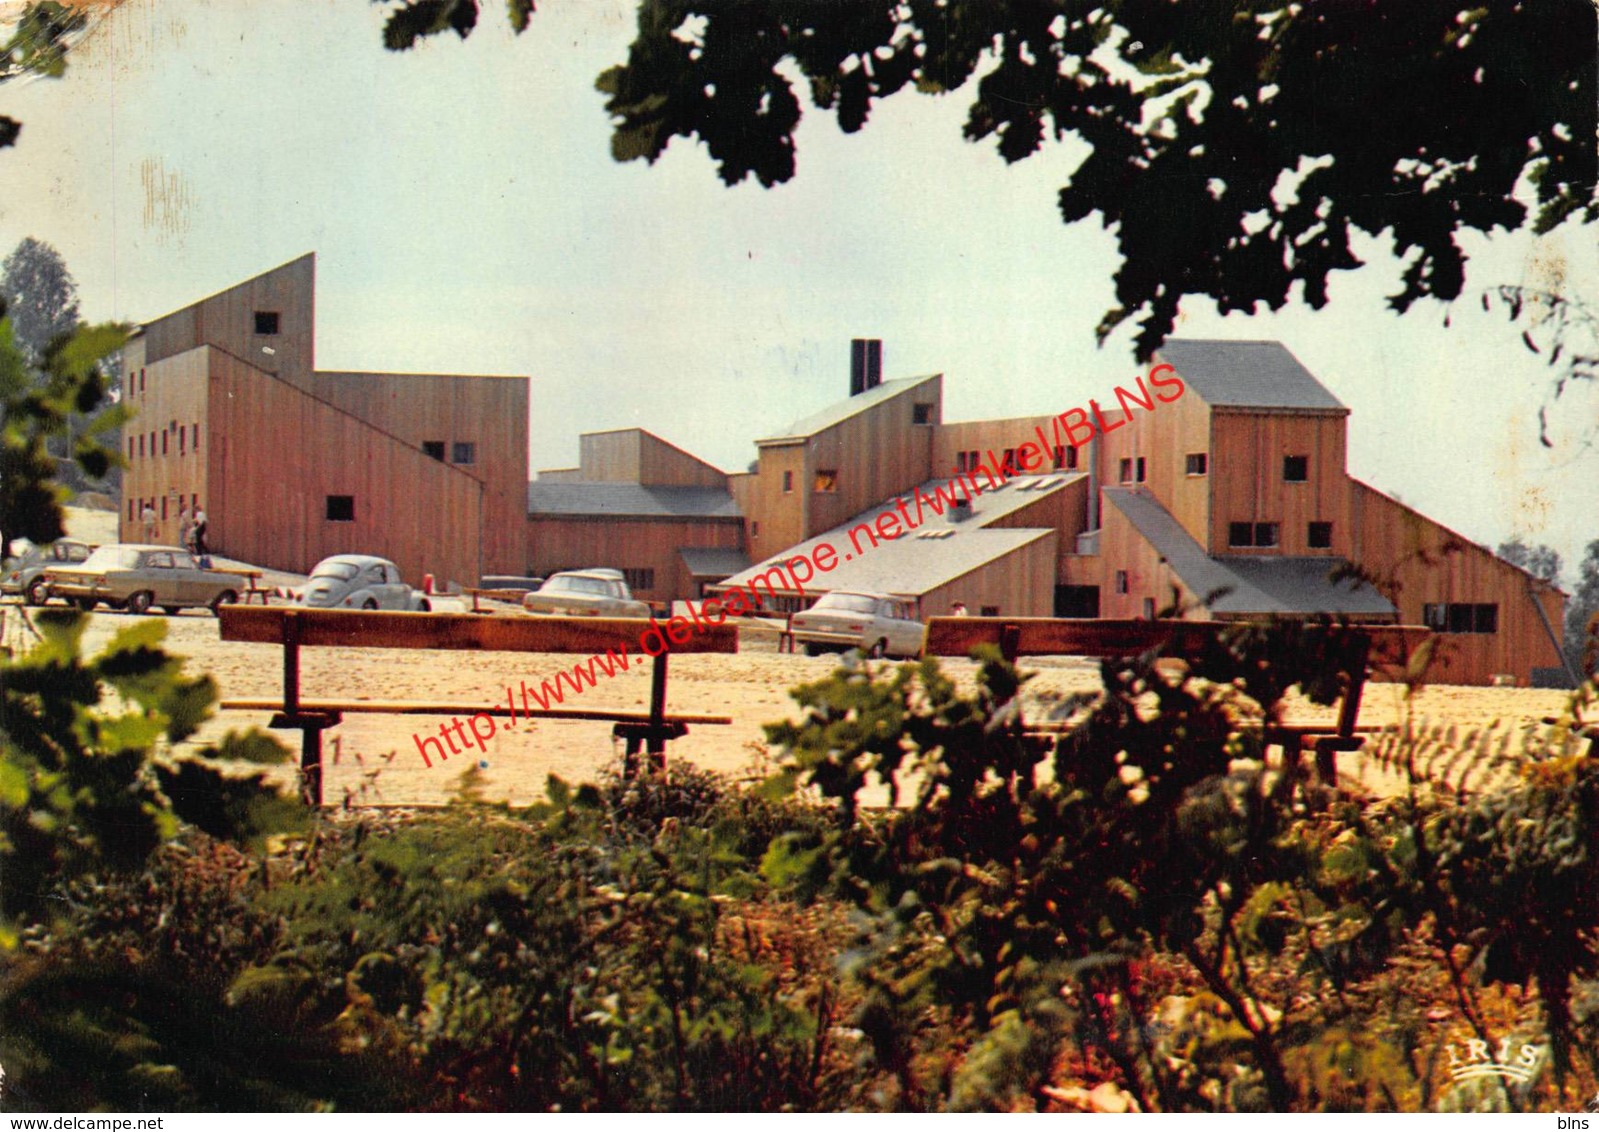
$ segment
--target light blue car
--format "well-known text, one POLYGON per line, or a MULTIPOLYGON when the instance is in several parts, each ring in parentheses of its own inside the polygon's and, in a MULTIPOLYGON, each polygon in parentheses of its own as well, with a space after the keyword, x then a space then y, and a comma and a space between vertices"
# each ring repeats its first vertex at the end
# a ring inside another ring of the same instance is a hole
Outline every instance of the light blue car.
POLYGON ((296 593, 297 602, 307 607, 402 611, 432 611, 428 598, 403 582, 397 567, 389 560, 363 555, 337 555, 325 559, 316 566, 304 587, 296 593))

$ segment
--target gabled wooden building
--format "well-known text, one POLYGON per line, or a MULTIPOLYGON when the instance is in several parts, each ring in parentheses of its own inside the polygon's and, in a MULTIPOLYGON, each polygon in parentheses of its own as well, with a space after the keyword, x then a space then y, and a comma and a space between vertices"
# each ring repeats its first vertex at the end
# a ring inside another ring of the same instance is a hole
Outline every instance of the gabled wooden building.
POLYGON ((528 379, 515 377, 318 372, 315 368, 315 256, 309 254, 140 327, 124 352, 124 401, 134 414, 124 433, 129 467, 124 477, 120 538, 142 541, 144 504, 157 513, 158 540, 177 542, 182 513, 203 507, 209 520, 209 546, 219 554, 298 573, 333 553, 371 553, 392 559, 413 584, 432 573, 440 583, 473 584, 484 573, 520 573, 525 567, 528 379))

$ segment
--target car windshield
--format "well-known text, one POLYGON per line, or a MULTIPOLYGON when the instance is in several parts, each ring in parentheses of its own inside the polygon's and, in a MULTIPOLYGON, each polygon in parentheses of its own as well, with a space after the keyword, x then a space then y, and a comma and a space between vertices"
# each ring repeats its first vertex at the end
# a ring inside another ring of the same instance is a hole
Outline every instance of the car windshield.
POLYGON ((870 614, 875 612, 877 605, 877 599, 865 595, 835 592, 823 596, 816 604, 815 608, 819 610, 834 610, 870 614))
POLYGON ((356 577, 359 568, 347 562, 322 562, 315 568, 310 577, 315 578, 327 578, 340 581, 348 581, 356 577))
POLYGON ((83 564, 85 570, 123 570, 136 568, 139 563, 139 551, 133 548, 118 546, 101 547, 93 552, 83 564))
POLYGON ((610 583, 602 579, 578 576, 559 576, 547 582, 539 592, 592 594, 602 596, 609 596, 612 592, 610 583))

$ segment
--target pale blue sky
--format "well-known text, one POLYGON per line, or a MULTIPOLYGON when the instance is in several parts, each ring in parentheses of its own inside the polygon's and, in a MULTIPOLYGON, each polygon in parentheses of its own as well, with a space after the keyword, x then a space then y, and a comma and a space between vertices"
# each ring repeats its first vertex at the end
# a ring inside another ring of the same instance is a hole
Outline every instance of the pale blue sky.
MULTIPOLYGON (((597 73, 624 58, 633 28, 626 0, 549 0, 518 40, 492 4, 470 41, 441 40, 400 56, 380 49, 381 9, 362 0, 129 0, 84 41, 66 78, 0 86, 0 109, 25 122, 18 148, 0 152, 0 254, 29 234, 58 246, 78 280, 87 318, 149 319, 312 249, 319 254, 319 367, 531 375, 533 468, 574 464, 579 432, 640 424, 732 471, 754 457, 753 441, 847 393, 848 338, 884 338, 886 376, 943 371, 949 420, 1062 411, 1135 373, 1125 331, 1099 350, 1092 331, 1110 301, 1115 244, 1094 225, 1062 226, 1054 197, 1081 152, 1064 144, 1013 167, 959 137, 970 92, 937 99, 905 94, 879 107, 864 132, 846 138, 827 115, 809 112, 798 134, 800 175, 787 186, 723 188, 704 150, 678 141, 657 166, 613 163, 597 73)), ((1571 439, 1599 425, 1599 396, 1580 390, 1557 416, 1558 448, 1538 446, 1536 416, 1549 376, 1499 314, 1483 315, 1476 293, 1499 283, 1558 284, 1599 303, 1599 232, 1567 228, 1538 242, 1523 236, 1470 241, 1469 294, 1451 310, 1429 302, 1398 318, 1383 303, 1400 270, 1377 240, 1362 252, 1373 266, 1337 279, 1328 308, 1220 318, 1207 301, 1185 304, 1181 335, 1281 339, 1351 410, 1350 471, 1480 542, 1519 533, 1574 555, 1599 532, 1599 453, 1571 439)))

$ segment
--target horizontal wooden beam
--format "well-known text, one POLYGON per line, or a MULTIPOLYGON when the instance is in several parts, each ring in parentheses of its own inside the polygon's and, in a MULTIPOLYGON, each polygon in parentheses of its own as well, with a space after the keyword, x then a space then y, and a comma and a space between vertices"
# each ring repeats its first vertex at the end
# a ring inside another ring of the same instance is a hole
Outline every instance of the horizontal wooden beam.
MULTIPOLYGON (((1005 626, 1017 627, 1017 656, 1055 655, 1112 658, 1135 655, 1163 645, 1170 645, 1174 656, 1196 653, 1220 632, 1236 626, 1236 622, 1175 620, 970 617, 934 617, 928 620, 925 653, 935 656, 964 656, 980 644, 1000 645, 1005 626)), ((1373 642, 1372 661, 1390 662, 1402 659, 1431 633, 1424 627, 1363 624, 1343 629, 1335 626, 1328 631, 1358 633, 1373 642)))
MULTIPOLYGON (((283 645, 285 619, 293 618, 298 627, 298 645, 308 647, 322 646, 591 654, 611 650, 644 660, 639 639, 650 626, 649 620, 593 617, 486 616, 463 613, 420 613, 274 607, 258 608, 230 605, 218 608, 222 640, 283 645)), ((665 640, 673 655, 692 653, 734 653, 738 651, 737 627, 727 624, 688 631, 684 642, 665 640)))
MULTIPOLYGON (((407 714, 441 716, 471 716, 481 714, 508 718, 511 714, 507 705, 479 706, 432 702, 346 700, 319 700, 301 699, 299 706, 301 714, 329 713, 407 714)), ((518 706, 515 717, 630 723, 649 723, 649 713, 599 709, 534 709, 526 713, 518 706)), ((282 712, 281 700, 241 698, 223 700, 219 706, 225 710, 282 712)), ((662 717, 665 722, 706 725, 728 725, 733 722, 730 716, 668 713, 662 717)))

